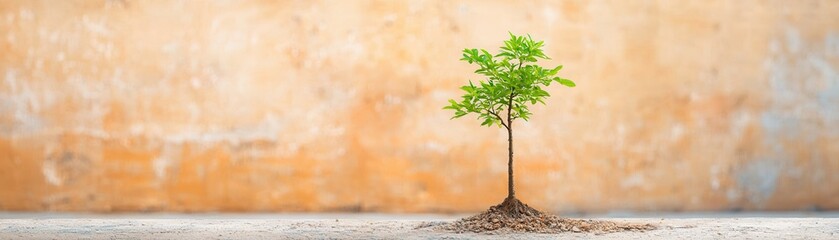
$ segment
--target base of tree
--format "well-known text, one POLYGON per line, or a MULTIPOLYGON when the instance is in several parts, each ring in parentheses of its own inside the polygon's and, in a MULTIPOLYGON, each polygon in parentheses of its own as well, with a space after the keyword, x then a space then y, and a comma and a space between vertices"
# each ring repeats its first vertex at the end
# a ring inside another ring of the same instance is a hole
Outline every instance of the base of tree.
POLYGON ((501 204, 494 206, 490 207, 489 212, 496 212, 503 215, 514 218, 525 217, 533 217, 543 215, 543 213, 523 203, 515 197, 507 197, 501 204))
POLYGON ((417 228, 432 227, 438 230, 449 231, 460 233, 469 232, 493 234, 500 233, 530 232, 539 233, 582 232, 605 233, 627 231, 642 231, 653 230, 658 228, 651 224, 636 224, 607 221, 584 220, 563 218, 550 214, 544 213, 532 208, 515 198, 506 198, 501 204, 491 207, 485 212, 450 223, 440 224, 424 224, 417 228))

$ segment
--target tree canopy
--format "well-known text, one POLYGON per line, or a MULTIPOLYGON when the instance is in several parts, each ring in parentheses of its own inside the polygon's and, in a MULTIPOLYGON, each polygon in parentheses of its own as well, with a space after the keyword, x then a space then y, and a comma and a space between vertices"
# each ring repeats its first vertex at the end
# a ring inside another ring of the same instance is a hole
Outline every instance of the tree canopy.
POLYGON ((443 108, 456 111, 453 118, 458 118, 471 113, 477 114, 482 126, 498 126, 510 129, 510 122, 516 119, 528 120, 532 114, 527 106, 539 103, 545 104, 544 99, 551 95, 542 88, 548 86, 553 82, 569 87, 574 87, 575 83, 571 80, 558 77, 557 73, 562 69, 562 65, 551 68, 545 68, 535 64, 538 59, 551 59, 543 53, 544 41, 534 41, 530 35, 524 36, 517 36, 510 33, 510 39, 505 41, 498 53, 494 55, 483 49, 464 49, 462 60, 479 67, 475 72, 485 78, 475 83, 470 80, 468 85, 460 87, 465 93, 460 101, 449 100, 450 105, 443 108), (507 109, 507 119, 501 117, 507 109))

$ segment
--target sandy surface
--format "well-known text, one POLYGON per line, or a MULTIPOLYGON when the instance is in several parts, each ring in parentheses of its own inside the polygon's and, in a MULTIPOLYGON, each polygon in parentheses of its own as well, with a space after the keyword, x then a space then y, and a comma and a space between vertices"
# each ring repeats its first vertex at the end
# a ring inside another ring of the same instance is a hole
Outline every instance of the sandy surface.
POLYGON ((461 216, 439 215, 324 214, 310 215, 274 215, 270 214, 256 215, 101 215, 11 214, 0 214, 0 239, 297 239, 472 239, 476 238, 497 239, 573 239, 584 238, 607 239, 824 239, 839 239, 839 220, 835 214, 810 216, 734 215, 715 216, 692 215, 688 216, 666 215, 662 217, 624 218, 597 218, 593 219, 641 223, 652 223, 660 225, 661 229, 642 233, 636 232, 613 233, 600 235, 587 233, 488 235, 480 234, 457 234, 424 229, 414 229, 419 224, 425 222, 452 221, 461 216))

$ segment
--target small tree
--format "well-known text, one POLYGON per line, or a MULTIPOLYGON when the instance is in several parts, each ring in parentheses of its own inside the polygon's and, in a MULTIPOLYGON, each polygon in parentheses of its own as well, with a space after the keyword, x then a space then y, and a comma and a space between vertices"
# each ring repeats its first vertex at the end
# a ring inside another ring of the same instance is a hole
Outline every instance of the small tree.
POLYGON ((516 36, 510 32, 510 39, 505 41, 498 54, 494 55, 483 49, 464 49, 462 60, 472 64, 477 64, 479 69, 474 72, 481 75, 484 79, 475 84, 470 80, 469 84, 461 87, 465 93, 460 101, 449 100, 450 105, 443 108, 455 111, 453 119, 461 117, 474 112, 478 119, 482 121, 481 126, 494 126, 506 128, 508 136, 508 194, 504 202, 497 207, 513 216, 534 215, 539 212, 516 200, 513 179, 513 121, 517 119, 528 120, 532 114, 527 107, 538 102, 544 104, 544 99, 550 95, 547 91, 543 90, 542 86, 548 86, 553 82, 570 87, 576 86, 573 81, 555 76, 562 69, 562 65, 552 68, 544 68, 534 63, 539 59, 551 59, 542 52, 544 41, 535 41, 529 36, 516 36))

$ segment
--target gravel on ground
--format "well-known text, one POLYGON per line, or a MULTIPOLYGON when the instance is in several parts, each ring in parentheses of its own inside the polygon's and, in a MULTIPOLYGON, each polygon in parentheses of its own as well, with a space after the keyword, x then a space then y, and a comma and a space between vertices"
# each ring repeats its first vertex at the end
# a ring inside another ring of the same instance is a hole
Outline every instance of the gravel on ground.
POLYGON ((236 239, 477 239, 574 239, 583 238, 606 239, 818 239, 839 239, 839 219, 832 215, 825 217, 716 217, 712 218, 672 215, 661 218, 655 217, 633 218, 594 218, 594 220, 638 224, 652 224, 659 227, 655 230, 606 233, 566 232, 550 234, 530 233, 476 233, 470 232, 458 233, 437 229, 430 226, 452 223, 461 216, 431 215, 366 215, 362 214, 290 215, 162 215, 64 215, 54 216, 47 214, 0 214, 0 239, 236 239))

